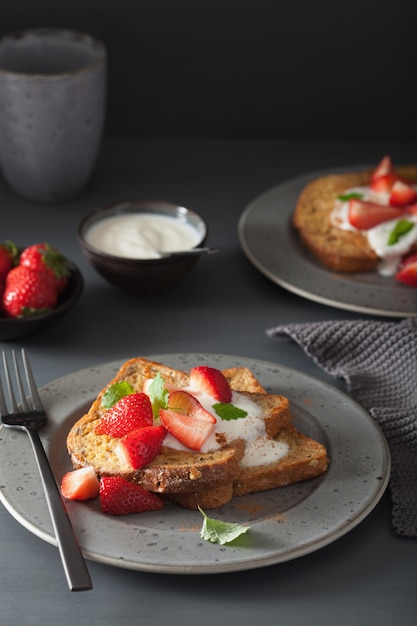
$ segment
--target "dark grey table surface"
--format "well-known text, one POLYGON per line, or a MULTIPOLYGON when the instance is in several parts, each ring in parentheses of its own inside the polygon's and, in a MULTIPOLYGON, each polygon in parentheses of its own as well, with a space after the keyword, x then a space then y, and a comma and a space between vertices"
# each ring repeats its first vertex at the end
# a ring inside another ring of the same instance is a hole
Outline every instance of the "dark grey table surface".
MULTIPOLYGON (((279 287, 254 268, 241 250, 237 230, 238 219, 251 200, 266 189, 289 178, 313 171, 359 163, 375 163, 387 152, 398 162, 415 162, 416 143, 376 142, 287 142, 246 140, 106 139, 92 180, 79 198, 60 205, 36 205, 15 197, 0 179, 0 239, 11 239, 23 246, 45 240, 57 246, 77 264, 85 277, 85 290, 75 309, 55 327, 25 340, 2 344, 2 348, 26 347, 40 386, 81 368, 138 355, 185 352, 215 353, 253 357, 295 368, 344 390, 343 384, 324 374, 293 342, 276 343, 266 336, 265 329, 278 323, 367 318, 363 314, 314 303, 279 287), (88 266, 80 251, 76 236, 78 222, 88 211, 99 205, 130 199, 170 200, 201 212, 210 224, 208 244, 222 247, 222 254, 201 259, 194 269, 173 289, 147 298, 132 298, 111 287, 88 266)), ((73 593, 68 591, 57 549, 33 535, 0 506, 0 622, 2 626, 29 624, 49 625, 142 624, 146 626, 198 624, 211 626, 215 623, 244 626, 261 620, 267 624, 373 625, 416 624, 417 614, 417 542, 393 536, 390 523, 390 500, 387 492, 367 518, 349 533, 328 546, 301 558, 256 570, 230 573, 187 576, 126 570, 90 561, 89 566, 94 586, 92 591, 73 593)))

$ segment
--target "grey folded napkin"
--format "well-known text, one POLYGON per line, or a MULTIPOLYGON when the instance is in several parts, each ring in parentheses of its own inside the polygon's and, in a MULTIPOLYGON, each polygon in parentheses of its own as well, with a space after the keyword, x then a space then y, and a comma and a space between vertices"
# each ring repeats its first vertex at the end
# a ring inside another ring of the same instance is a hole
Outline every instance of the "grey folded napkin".
POLYGON ((389 486, 392 504, 392 529, 398 535, 404 537, 417 537, 417 319, 409 319, 396 322, 368 321, 333 321, 282 325, 266 330, 269 337, 288 336, 299 344, 318 366, 331 375, 345 380, 348 393, 367 410, 378 423, 386 438, 391 453, 391 472, 389 486))

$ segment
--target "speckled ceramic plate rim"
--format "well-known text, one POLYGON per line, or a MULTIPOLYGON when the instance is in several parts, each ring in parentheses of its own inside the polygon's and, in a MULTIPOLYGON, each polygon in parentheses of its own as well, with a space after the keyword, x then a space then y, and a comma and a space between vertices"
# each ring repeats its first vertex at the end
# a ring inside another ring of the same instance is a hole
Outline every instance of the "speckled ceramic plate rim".
MULTIPOLYGON (((251 529, 239 543, 222 546, 201 540, 199 533, 203 521, 199 512, 185 510, 169 503, 164 511, 119 517, 103 516, 96 504, 69 502, 67 508, 84 554, 88 559, 122 568, 163 573, 190 574, 220 573, 258 568, 294 559, 319 549, 340 538, 360 523, 374 508, 384 493, 389 478, 390 460, 386 441, 376 423, 357 403, 335 388, 298 371, 270 362, 255 359, 213 354, 166 354, 147 357, 186 371, 194 365, 203 363, 222 368, 240 365, 250 367, 268 391, 286 395, 290 398, 295 422, 304 432, 321 440, 327 445, 331 459, 330 467, 322 477, 295 485, 233 500, 231 505, 209 513, 213 517, 250 525, 251 529)), ((15 519, 34 534, 51 544, 56 544, 40 481, 26 434, 1 427, 0 433, 0 500, 15 519)), ((124 362, 120 360, 80 370, 60 378, 41 388, 41 395, 49 417, 49 425, 41 435, 57 480, 70 468, 65 446, 67 430, 124 362)))
POLYGON ((291 223, 291 219, 299 193, 312 180, 326 175, 368 169, 373 166, 363 165, 314 172, 290 179, 267 190, 252 201, 243 211, 238 224, 238 234, 243 251, 251 263, 262 273, 278 285, 302 297, 327 305, 346 310, 390 317, 417 317, 417 290, 400 284, 393 277, 385 278, 374 273, 347 275, 326 270, 300 242, 291 223))

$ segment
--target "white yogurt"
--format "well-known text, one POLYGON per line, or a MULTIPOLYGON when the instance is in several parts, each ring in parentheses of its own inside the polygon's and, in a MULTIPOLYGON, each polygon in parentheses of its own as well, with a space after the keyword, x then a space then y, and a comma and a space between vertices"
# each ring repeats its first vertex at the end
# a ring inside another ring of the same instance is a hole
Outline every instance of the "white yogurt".
MULTIPOLYGON (((216 438, 216 433, 224 435, 227 441, 231 442, 239 438, 245 440, 245 449, 244 456, 241 462, 242 466, 256 466, 270 463, 284 457, 288 451, 288 447, 286 443, 273 441, 267 437, 263 415, 259 406, 244 395, 233 391, 231 404, 247 412, 247 417, 229 420, 222 420, 214 411, 213 406, 216 402, 210 395, 192 393, 207 411, 216 417, 216 426, 214 431, 201 447, 201 452, 205 453, 221 447, 216 438)), ((188 449, 168 432, 164 440, 164 445, 175 449, 184 450, 188 449)))
POLYGON ((108 254, 125 258, 142 259, 159 258, 162 253, 186 250, 194 247, 200 243, 201 235, 194 227, 184 221, 159 214, 131 213, 112 216, 97 222, 90 227, 85 234, 85 238, 88 243, 98 249, 108 254))
MULTIPOLYGON (((390 220, 382 223, 366 231, 361 231, 367 238, 370 246, 381 260, 377 271, 384 276, 390 276, 395 274, 400 260, 411 248, 413 244, 417 241, 417 215, 406 214, 399 219, 390 220), (388 244, 389 236, 396 224, 401 219, 405 219, 416 225, 407 233, 399 238, 398 242, 392 245, 388 244)), ((357 231, 357 229, 349 223, 349 205, 348 201, 337 201, 329 219, 333 225, 344 230, 357 231)), ((389 194, 383 193, 375 193, 368 187, 356 187, 344 191, 343 195, 354 193, 363 194, 363 200, 387 205, 389 200, 389 194)))
POLYGON ((245 451, 241 464, 244 467, 252 467, 270 464, 280 459, 285 457, 288 452, 289 447, 287 443, 269 438, 267 435, 263 435, 263 436, 253 441, 246 444, 245 451))

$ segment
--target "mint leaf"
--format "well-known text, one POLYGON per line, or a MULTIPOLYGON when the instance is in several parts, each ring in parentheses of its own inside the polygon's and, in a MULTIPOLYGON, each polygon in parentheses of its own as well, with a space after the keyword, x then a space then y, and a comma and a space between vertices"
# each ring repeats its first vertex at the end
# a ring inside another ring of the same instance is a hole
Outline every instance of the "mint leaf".
POLYGON ((124 396, 132 394, 134 390, 133 386, 129 383, 125 381, 119 381, 114 383, 109 387, 107 388, 102 397, 101 402, 101 407, 108 409, 118 402, 124 396))
POLYGON ((230 420, 243 418, 247 416, 247 412, 229 403, 220 402, 213 405, 212 404, 213 408, 219 417, 223 420, 230 421, 230 420))
POLYGON ((203 524, 200 533, 200 537, 205 540, 222 545, 229 543, 250 530, 250 526, 244 526, 234 523, 228 523, 208 517, 202 509, 199 506, 198 509, 204 518, 203 524))
POLYGON ((156 376, 153 380, 149 387, 148 394, 150 398, 152 406, 153 415, 156 419, 159 415, 159 408, 166 408, 168 404, 168 391, 165 387, 164 379, 163 378, 159 371, 156 376))
POLYGON ((397 243, 401 237, 408 233, 408 232, 414 228, 414 222, 407 220, 399 220, 396 224, 391 232, 390 232, 388 240, 388 245, 393 245, 397 243))
POLYGON ((362 199, 364 194, 355 192, 351 192, 353 193, 343 194, 337 196, 338 199, 342 201, 348 201, 351 199, 362 199))

